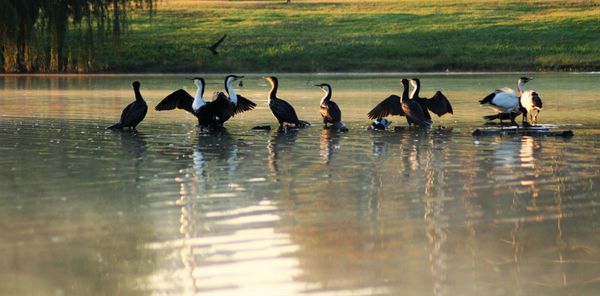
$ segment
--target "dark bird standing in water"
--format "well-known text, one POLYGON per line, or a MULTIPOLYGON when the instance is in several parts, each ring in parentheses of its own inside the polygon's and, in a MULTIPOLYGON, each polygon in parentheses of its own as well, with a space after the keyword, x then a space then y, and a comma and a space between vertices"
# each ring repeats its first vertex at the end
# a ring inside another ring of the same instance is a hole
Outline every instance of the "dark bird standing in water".
POLYGON ((333 124, 337 124, 341 122, 341 111, 338 106, 334 101, 331 101, 332 89, 330 85, 325 83, 321 84, 315 85, 321 88, 325 93, 323 97, 320 102, 320 112, 322 116, 324 125, 327 126, 328 123, 333 124))
POLYGON ((294 124, 295 127, 305 127, 310 125, 310 123, 298 119, 297 115, 293 107, 287 102, 277 97, 278 83, 278 79, 273 76, 269 76, 264 78, 271 83, 271 89, 268 95, 268 103, 271 110, 273 114, 279 122, 281 131, 284 127, 284 123, 294 124))
POLYGON ((429 99, 427 98, 422 98, 419 96, 420 90, 420 80, 416 78, 410 79, 410 84, 414 87, 410 95, 411 100, 416 100, 419 104, 424 114, 426 122, 432 123, 431 117, 428 110, 432 111, 434 113, 440 117, 447 113, 453 114, 453 110, 451 105, 448 99, 440 92, 442 91, 437 91, 433 97, 429 99))
POLYGON ((205 47, 207 49, 214 55, 218 55, 218 52, 216 50, 218 46, 222 43, 227 36, 227 34, 225 34, 216 42, 213 45, 205 47))
POLYGON ((415 124, 421 126, 430 127, 431 123, 426 120, 424 113, 422 109, 417 101, 409 99, 409 79, 402 79, 401 82, 404 88, 401 98, 396 95, 392 95, 382 101, 371 110, 368 114, 369 119, 378 119, 392 115, 405 116, 409 125, 415 124))
POLYGON ((121 130, 126 127, 135 130, 136 126, 146 117, 148 107, 141 94, 139 89, 141 84, 137 81, 134 81, 132 84, 134 91, 136 100, 125 107, 121 115, 119 122, 107 128, 108 129, 115 130, 119 129, 121 130))

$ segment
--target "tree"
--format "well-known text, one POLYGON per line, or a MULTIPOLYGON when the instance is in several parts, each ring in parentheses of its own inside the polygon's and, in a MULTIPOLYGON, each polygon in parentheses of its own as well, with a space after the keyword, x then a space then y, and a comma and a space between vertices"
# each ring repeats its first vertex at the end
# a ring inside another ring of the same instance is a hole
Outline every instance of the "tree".
POLYGON ((136 8, 148 8, 152 13, 156 0, 0 0, 0 65, 5 72, 32 72, 37 71, 46 72, 83 71, 92 70, 95 48, 98 42, 105 42, 106 37, 112 34, 112 42, 118 42, 121 34, 127 27, 127 12, 136 8))

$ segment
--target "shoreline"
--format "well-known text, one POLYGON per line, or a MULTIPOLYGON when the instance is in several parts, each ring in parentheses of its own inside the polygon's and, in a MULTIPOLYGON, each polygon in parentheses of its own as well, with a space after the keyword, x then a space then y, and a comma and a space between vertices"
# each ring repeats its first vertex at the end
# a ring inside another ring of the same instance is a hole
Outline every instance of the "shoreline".
POLYGON ((396 76, 419 75, 424 76, 452 76, 475 75, 497 75, 534 74, 552 74, 591 75, 600 75, 600 71, 575 71, 571 72, 555 71, 501 71, 497 72, 491 71, 484 71, 480 72, 472 71, 464 72, 316 72, 312 73, 302 72, 240 72, 204 73, 200 72, 184 73, 88 73, 16 73, 0 74, 0 77, 135 77, 183 76, 182 77, 195 75, 210 76, 221 76, 233 73, 246 76, 257 77, 274 74, 281 76, 361 76, 365 76, 369 77, 380 76, 387 76, 391 77, 396 76))

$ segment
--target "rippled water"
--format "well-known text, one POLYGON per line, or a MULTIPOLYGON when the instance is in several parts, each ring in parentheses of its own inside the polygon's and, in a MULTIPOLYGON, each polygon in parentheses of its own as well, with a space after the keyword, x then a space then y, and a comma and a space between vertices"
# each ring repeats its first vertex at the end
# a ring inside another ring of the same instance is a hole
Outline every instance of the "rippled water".
MULTIPOLYGON (((598 93, 600 74, 537 74, 530 86, 541 93, 545 103, 540 121, 576 132, 572 139, 506 136, 473 138, 471 132, 490 111, 478 107, 477 101, 497 87, 513 85, 520 74, 488 75, 422 75, 423 96, 441 88, 454 104, 456 115, 435 119, 435 125, 448 128, 428 133, 411 130, 400 132, 368 132, 365 113, 382 98, 399 91, 398 75, 309 75, 280 77, 280 96, 295 105, 301 117, 314 123, 311 128, 287 133, 249 130, 253 125, 276 124, 265 103, 267 84, 257 76, 248 76, 240 93, 260 104, 257 109, 227 122, 228 131, 211 135, 197 132, 194 118, 181 111, 150 112, 136 133, 105 132, 104 128, 115 121, 124 105, 133 98, 129 83, 136 78, 142 82, 142 93, 151 106, 175 88, 195 89, 179 76, 0 77, 0 276, 0 295, 119 295, 152 294, 288 295, 301 294, 332 295, 533 295, 598 294, 600 290, 600 135, 598 93), (317 105, 321 92, 312 84, 330 81, 350 132, 341 134, 321 129, 317 105)), ((222 88, 219 76, 208 76, 208 92, 222 88)), ((394 124, 405 125, 405 119, 393 118, 394 124)))

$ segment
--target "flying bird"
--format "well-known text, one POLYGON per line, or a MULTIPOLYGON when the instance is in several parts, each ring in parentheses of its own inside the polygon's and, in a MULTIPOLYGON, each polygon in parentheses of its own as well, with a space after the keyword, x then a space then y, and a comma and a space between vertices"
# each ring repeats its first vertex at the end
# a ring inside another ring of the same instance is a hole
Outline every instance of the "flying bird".
POLYGON ((227 34, 225 34, 216 42, 213 45, 205 47, 207 49, 214 55, 218 55, 218 52, 216 50, 218 46, 222 43, 227 36, 227 34))

